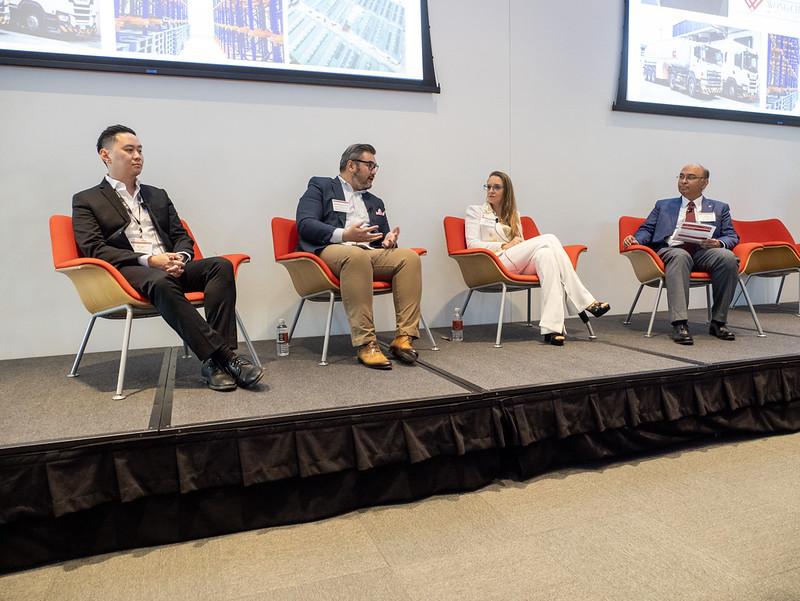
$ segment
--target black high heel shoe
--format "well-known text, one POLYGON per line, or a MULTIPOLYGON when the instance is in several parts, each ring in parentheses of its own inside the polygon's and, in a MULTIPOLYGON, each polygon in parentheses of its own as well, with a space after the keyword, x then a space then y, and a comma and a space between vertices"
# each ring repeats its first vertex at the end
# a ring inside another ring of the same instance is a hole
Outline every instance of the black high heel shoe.
POLYGON ((544 342, 551 345, 556 346, 563 346, 565 341, 565 337, 563 334, 553 333, 544 334, 544 342))
POLYGON ((590 306, 586 308, 586 311, 589 311, 595 318, 599 318, 608 312, 611 308, 609 303, 605 302, 601 303, 602 302, 594 301, 590 306))

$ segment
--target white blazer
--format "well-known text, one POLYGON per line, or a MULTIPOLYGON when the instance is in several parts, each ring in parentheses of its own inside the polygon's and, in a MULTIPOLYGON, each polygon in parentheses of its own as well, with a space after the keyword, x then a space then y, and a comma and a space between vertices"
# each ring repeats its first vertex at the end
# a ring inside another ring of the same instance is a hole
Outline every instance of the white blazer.
MULTIPOLYGON (((467 248, 485 248, 499 255, 505 252, 500 246, 505 243, 510 241, 505 228, 499 221, 488 202, 481 205, 472 205, 467 208, 465 218, 465 233, 467 248)), ((519 213, 516 217, 518 231, 522 231, 519 213)))

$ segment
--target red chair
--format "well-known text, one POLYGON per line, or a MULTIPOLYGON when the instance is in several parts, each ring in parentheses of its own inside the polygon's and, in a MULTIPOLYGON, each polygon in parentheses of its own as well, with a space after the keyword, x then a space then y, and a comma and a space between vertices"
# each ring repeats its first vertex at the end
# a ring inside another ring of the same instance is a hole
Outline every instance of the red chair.
MULTIPOLYGON (((500 348, 506 293, 523 290, 527 291, 527 325, 531 325, 531 290, 540 287, 539 275, 515 275, 504 267, 495 253, 483 248, 467 248, 464 218, 448 216, 443 219, 448 253, 458 264, 465 283, 469 289, 461 315, 465 313, 473 291, 488 293, 502 293, 494 348, 500 348)), ((521 216, 523 236, 526 240, 541 234, 530 216, 521 216)), ((578 256, 588 248, 582 245, 563 246, 575 269, 578 256)), ((590 340, 596 338, 588 317, 583 311, 579 315, 588 328, 590 340)))
MULTIPOLYGON (((328 302, 328 312, 322 354, 319 365, 328 365, 327 356, 334 303, 341 300, 340 281, 316 254, 296 251, 299 237, 295 220, 275 216, 271 223, 275 261, 285 267, 301 300, 289 330, 289 339, 291 339, 306 299, 313 302, 328 302)), ((390 282, 375 280, 373 284, 373 295, 381 295, 391 293, 392 289, 390 282)), ((422 315, 420 315, 420 321, 434 351, 438 350, 433 337, 422 315)), ((421 248, 413 248, 421 256, 428 252, 421 248)))
MULTIPOLYGON (((654 250, 648 246, 635 244, 627 247, 623 246, 623 240, 629 235, 633 235, 644 224, 645 218, 624 216, 619 218, 619 252, 629 259, 640 285, 627 316, 623 323, 629 326, 633 311, 645 286, 658 288, 658 290, 645 337, 652 337, 652 327, 665 283, 664 263, 654 250)), ((746 300, 760 338, 765 336, 759 322, 752 303, 743 282, 741 277, 743 270, 754 255, 761 250, 762 244, 740 243, 732 250, 740 258, 739 271, 739 284, 745 295, 746 300)), ((711 274, 706 272, 690 272, 690 287, 705 287, 708 318, 711 322, 711 274)))
MULTIPOLYGON (((740 243, 758 243, 763 244, 763 250, 753 255, 742 272, 747 275, 744 283, 746 287, 751 277, 780 277, 781 279, 775 302, 779 304, 786 277, 794 273, 800 273, 800 248, 795 242, 785 225, 778 219, 769 219, 756 221, 745 221, 733 220, 733 226, 740 238, 740 243)), ((800 315, 800 299, 797 314, 800 315)))
MULTIPOLYGON (((74 238, 71 216, 53 215, 49 222, 53 260, 56 271, 64 274, 71 279, 84 305, 91 317, 72 368, 68 377, 75 377, 96 319, 100 317, 111 319, 126 319, 116 391, 113 400, 124 399, 123 389, 126 364, 133 318, 151 317, 160 315, 155 307, 129 284, 115 267, 103 260, 84 257, 74 238)), ((237 310, 236 320, 254 362, 261 365, 237 310)), ((242 254, 224 255, 233 265, 235 274, 241 264, 249 262, 250 257, 242 254)), ((198 308, 203 306, 204 294, 200 292, 186 293, 187 299, 198 308)), ((187 231, 194 241, 194 258, 200 260, 203 256, 187 224, 182 222, 187 231)), ((188 357, 188 350, 184 341, 184 357, 188 357)))

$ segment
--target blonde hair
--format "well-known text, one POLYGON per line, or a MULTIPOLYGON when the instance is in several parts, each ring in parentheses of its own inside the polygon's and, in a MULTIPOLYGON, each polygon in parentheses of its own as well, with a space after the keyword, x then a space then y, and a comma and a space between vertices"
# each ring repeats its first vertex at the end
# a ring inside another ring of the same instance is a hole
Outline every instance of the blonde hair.
POLYGON ((494 171, 490 173, 489 178, 495 176, 501 179, 503 187, 503 195, 501 204, 499 217, 501 222, 509 226, 511 230, 511 237, 521 237, 522 233, 518 228, 519 223, 517 206, 512 182, 508 174, 500 171, 494 171))

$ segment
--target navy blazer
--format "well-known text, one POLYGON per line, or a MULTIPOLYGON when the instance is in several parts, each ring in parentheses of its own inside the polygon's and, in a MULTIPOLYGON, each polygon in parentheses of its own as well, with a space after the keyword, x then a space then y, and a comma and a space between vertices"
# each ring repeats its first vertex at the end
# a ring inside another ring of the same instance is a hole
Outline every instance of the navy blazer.
MULTIPOLYGON (((131 221, 131 216, 125 205, 109 182, 104 177, 99 185, 73 195, 72 208, 73 229, 78 246, 85 256, 104 260, 116 267, 138 264, 138 259, 144 254, 134 251, 124 232, 131 221)), ((147 185, 140 185, 142 203, 147 210, 166 251, 187 253, 190 261, 193 257, 193 241, 182 224, 175 208, 165 190, 147 185)))
MULTIPOLYGON (((680 211, 682 197, 658 200, 653 209, 643 224, 633 235, 639 244, 652 247, 655 251, 668 246, 667 241, 674 232, 680 211)), ((731 249, 738 244, 740 238, 733 227, 728 204, 718 201, 702 197, 702 202, 696 211, 704 213, 713 213, 716 217, 712 223, 717 227, 711 237, 722 242, 725 248, 731 249)))
MULTIPOLYGON (((308 188, 299 201, 296 213, 296 222, 299 238, 297 250, 318 254, 331 243, 330 238, 335 229, 345 227, 347 213, 334 210, 332 199, 345 200, 344 190, 338 177, 312 177, 308 184, 308 188)), ((370 244, 380 249, 383 238, 390 230, 383 201, 368 191, 363 191, 362 197, 369 216, 369 225, 378 225, 378 232, 382 234, 381 238, 370 244)))

